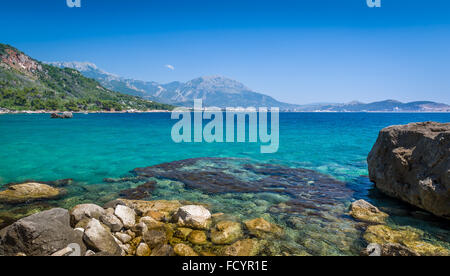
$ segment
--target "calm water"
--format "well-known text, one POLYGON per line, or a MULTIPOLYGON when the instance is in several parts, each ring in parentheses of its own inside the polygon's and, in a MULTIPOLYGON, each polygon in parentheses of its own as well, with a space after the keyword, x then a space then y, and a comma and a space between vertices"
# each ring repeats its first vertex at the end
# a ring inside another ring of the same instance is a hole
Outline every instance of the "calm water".
MULTIPOLYGON (((118 196, 120 190, 136 187, 136 182, 103 183, 103 178, 117 178, 128 176, 130 171, 136 168, 191 158, 218 157, 232 157, 237 159, 219 159, 221 162, 201 159, 197 162, 184 164, 182 168, 196 174, 210 167, 218 172, 232 172, 236 178, 244 182, 260 178, 267 173, 248 168, 248 163, 260 168, 263 164, 278 165, 282 168, 306 168, 325 174, 343 183, 342 194, 336 195, 330 188, 313 186, 301 191, 302 196, 276 191, 255 192, 229 191, 214 193, 205 188, 189 186, 179 180, 160 177, 152 198, 179 199, 209 202, 215 211, 224 210, 240 218, 246 218, 262 215, 288 228, 288 243, 294 248, 284 249, 296 254, 355 254, 364 246, 357 224, 345 215, 350 202, 355 199, 365 198, 384 208, 405 209, 409 207, 378 194, 367 179, 367 167, 366 158, 377 137, 379 130, 390 125, 422 121, 450 122, 450 114, 408 114, 280 113, 280 148, 277 154, 261 155, 259 144, 206 144, 175 144, 171 139, 170 132, 175 121, 170 120, 170 114, 153 114, 76 114, 73 120, 50 120, 48 115, 0 115, 0 185, 27 180, 47 181, 70 178, 76 182, 65 199, 45 204, 69 207, 81 202, 98 201, 103 202, 118 196), (314 206, 298 208, 293 212, 283 212, 279 205, 294 199, 305 205, 304 198, 309 198, 314 206), (316 193, 326 198, 337 197, 331 202, 317 200, 316 193)), ((428 239, 447 247, 449 240, 448 224, 439 221, 415 219, 410 216, 393 216, 391 224, 420 228, 428 233, 428 239)), ((7 212, 25 212, 22 208, 17 210, 12 207, 0 205, 0 219, 7 212)), ((291 190, 293 183, 289 180, 299 176, 297 171, 289 172, 284 176, 291 190)), ((319 177, 310 173, 307 177, 312 184, 319 177)))

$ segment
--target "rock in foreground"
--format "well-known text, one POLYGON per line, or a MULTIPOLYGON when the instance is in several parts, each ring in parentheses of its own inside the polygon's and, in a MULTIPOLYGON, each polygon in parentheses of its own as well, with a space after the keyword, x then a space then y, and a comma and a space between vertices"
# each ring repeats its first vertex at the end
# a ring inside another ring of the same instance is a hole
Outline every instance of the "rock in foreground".
POLYGON ((375 183, 377 188, 387 195, 400 199, 443 218, 450 219, 450 123, 445 124, 429 122, 397 126, 393 126, 383 129, 380 133, 376 143, 368 157, 369 173, 371 181, 375 183))
POLYGON ((20 253, 29 256, 47 256, 66 248, 71 244, 75 244, 79 245, 81 250, 80 254, 83 254, 86 249, 82 241, 82 233, 71 228, 69 212, 66 210, 57 208, 51 210, 42 212, 20 220, 8 227, 0 231, 0 255, 15 255, 20 253))

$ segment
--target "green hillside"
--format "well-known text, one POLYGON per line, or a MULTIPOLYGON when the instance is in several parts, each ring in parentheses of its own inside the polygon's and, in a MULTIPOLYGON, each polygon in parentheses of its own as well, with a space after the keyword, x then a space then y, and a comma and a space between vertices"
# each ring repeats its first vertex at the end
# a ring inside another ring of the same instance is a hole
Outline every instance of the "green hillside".
POLYGON ((172 106, 149 101, 133 96, 121 94, 102 87, 97 81, 85 77, 79 72, 75 70, 66 68, 62 69, 45 64, 35 60, 18 50, 8 45, 0 44, 0 108, 4 108, 12 110, 50 110, 73 111, 118 111, 134 109, 139 110, 172 110, 172 106))

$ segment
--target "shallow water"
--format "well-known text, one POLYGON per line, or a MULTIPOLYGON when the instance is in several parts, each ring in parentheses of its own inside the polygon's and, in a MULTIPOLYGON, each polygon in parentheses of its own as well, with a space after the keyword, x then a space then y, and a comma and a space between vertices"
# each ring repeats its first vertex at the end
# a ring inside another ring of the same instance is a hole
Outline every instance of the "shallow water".
POLYGON ((363 198, 376 204, 391 214, 389 224, 394 227, 407 226, 424 230, 426 240, 450 248, 450 229, 448 223, 437 219, 408 206, 379 194, 368 180, 366 157, 377 137, 379 130, 390 125, 421 121, 450 122, 450 114, 287 113, 280 114, 280 150, 277 154, 261 155, 259 144, 206 144, 176 144, 171 140, 170 131, 175 121, 170 120, 170 114, 103 114, 75 115, 74 120, 50 120, 47 115, 0 115, 0 185, 27 180, 46 181, 73 178, 75 182, 67 187, 68 195, 61 200, 38 203, 27 206, 0 206, 0 219, 7 221, 14 213, 18 217, 27 213, 55 206, 71 207, 82 202, 94 202, 103 203, 122 195, 121 191, 136 187, 150 180, 157 181, 147 199, 177 199, 208 203, 215 212, 223 212, 240 219, 262 216, 283 226, 288 231, 284 241, 276 241, 271 254, 353 255, 358 254, 365 244, 361 237, 362 231, 361 225, 346 215, 349 204, 354 200, 363 198), (136 175, 129 172, 135 169, 190 158, 201 158, 179 163, 172 163, 146 172, 145 179, 133 179, 136 175), (105 177, 119 180, 104 182, 105 177), (220 159, 209 159, 204 157, 220 157, 220 159), (118 179, 126 176, 131 178, 123 180, 118 179))

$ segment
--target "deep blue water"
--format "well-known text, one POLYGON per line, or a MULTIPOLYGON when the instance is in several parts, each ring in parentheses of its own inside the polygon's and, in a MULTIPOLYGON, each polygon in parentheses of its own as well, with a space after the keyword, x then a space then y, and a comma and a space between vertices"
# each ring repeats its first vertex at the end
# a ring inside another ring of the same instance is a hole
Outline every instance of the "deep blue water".
POLYGON ((135 168, 195 157, 243 157, 261 161, 279 163, 310 168, 344 179, 350 179, 356 176, 367 174, 366 158, 381 129, 390 125, 432 120, 442 122, 450 122, 450 114, 445 114, 325 113, 282 113, 280 117, 280 148, 277 154, 261 155, 259 144, 218 143, 212 144, 177 144, 172 141, 170 132, 175 121, 170 119, 170 114, 156 113, 154 114, 96 114, 82 115, 76 114, 74 120, 49 120, 48 115, 0 115, 0 184, 28 179, 51 180, 70 178, 91 183, 97 183, 106 177, 118 177, 135 168))
MULTIPOLYGON (((82 189, 75 189, 63 201, 56 204, 68 207, 78 203, 113 198, 122 187, 102 182, 104 178, 121 178, 135 168, 142 167, 191 158, 208 157, 224 157, 245 158, 246 162, 275 164, 296 168, 307 168, 326 174, 343 182, 351 193, 342 201, 342 205, 330 211, 323 211, 324 215, 337 219, 325 227, 322 220, 309 218, 298 213, 299 218, 311 224, 301 229, 293 229, 292 238, 313 254, 355 254, 361 245, 357 242, 360 234, 352 221, 345 216, 347 205, 354 199, 365 198, 382 206, 397 204, 373 191, 373 186, 364 175, 368 175, 366 158, 382 128, 392 125, 423 121, 450 122, 450 114, 394 113, 280 113, 280 150, 274 154, 260 154, 260 144, 242 143, 207 143, 175 144, 171 138, 171 128, 175 122, 168 113, 148 114, 76 114, 73 120, 51 120, 48 115, 0 115, 0 185, 27 180, 47 181, 70 178, 74 179, 82 189), (348 244, 337 244, 346 239, 333 234, 349 227, 348 244), (318 232, 323 234, 321 240, 326 240, 325 245, 313 238, 318 243, 305 242, 304 237, 312 238, 318 232)), ((270 207, 287 200, 286 195, 273 193, 260 195, 248 194, 236 196, 232 194, 218 195, 208 195, 203 191, 187 189, 178 183, 169 180, 160 182, 152 198, 197 200, 210 202, 216 211, 224 210, 242 217, 267 216, 281 224, 289 220, 282 214, 268 215, 270 207)), ((393 224, 426 228, 441 234, 435 240, 447 242, 448 232, 442 225, 430 224, 398 218, 393 224)), ((208 166, 207 162, 192 168, 193 172, 208 166)), ((230 164, 229 170, 238 164, 230 164)))

